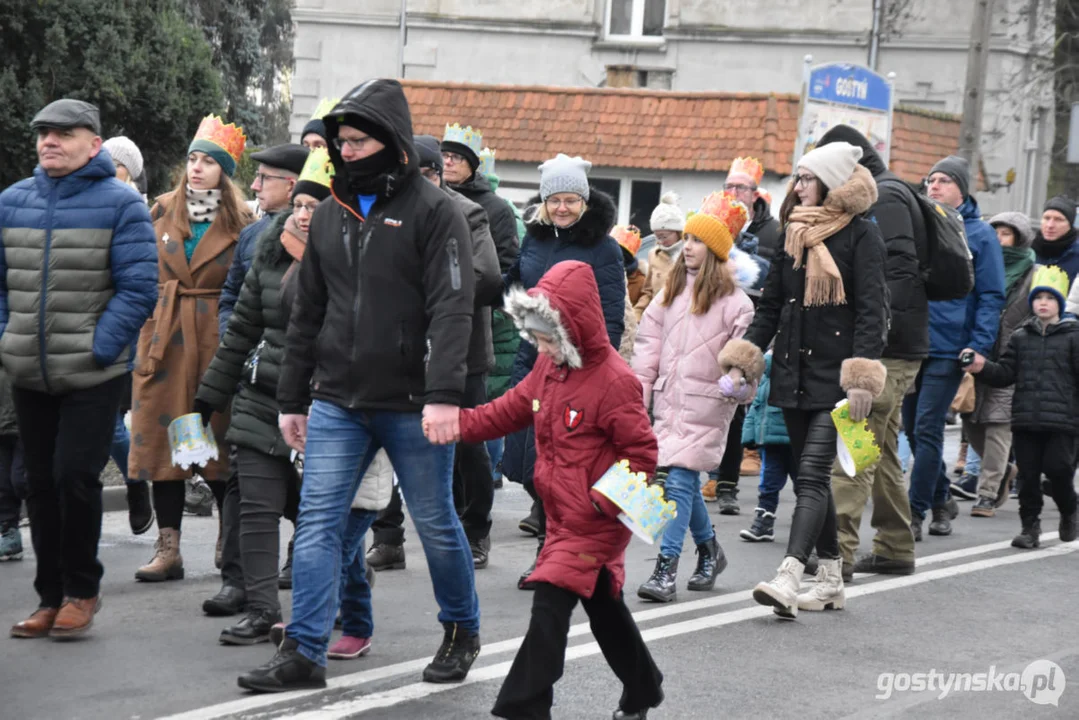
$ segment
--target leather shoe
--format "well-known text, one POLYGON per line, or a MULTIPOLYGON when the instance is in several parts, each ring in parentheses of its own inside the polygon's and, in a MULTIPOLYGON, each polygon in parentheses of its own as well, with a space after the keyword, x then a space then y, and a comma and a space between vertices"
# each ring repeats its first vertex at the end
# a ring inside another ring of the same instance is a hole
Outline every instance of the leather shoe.
POLYGON ((101 595, 91 598, 66 598, 57 615, 49 633, 50 637, 61 639, 75 638, 83 635, 91 629, 94 617, 101 607, 101 595))
POLYGON ((43 608, 38 609, 28 618, 12 626, 10 634, 16 638, 38 638, 47 636, 52 628, 59 610, 58 608, 43 608))
POLYGON ((266 610, 252 610, 237 623, 223 630, 219 638, 219 643, 227 645, 252 645, 270 641, 272 627, 281 621, 280 613, 266 610))
POLYGON ((209 616, 222 617, 236 615, 243 610, 246 600, 246 592, 241 588, 225 584, 216 595, 204 601, 202 608, 204 613, 209 616))

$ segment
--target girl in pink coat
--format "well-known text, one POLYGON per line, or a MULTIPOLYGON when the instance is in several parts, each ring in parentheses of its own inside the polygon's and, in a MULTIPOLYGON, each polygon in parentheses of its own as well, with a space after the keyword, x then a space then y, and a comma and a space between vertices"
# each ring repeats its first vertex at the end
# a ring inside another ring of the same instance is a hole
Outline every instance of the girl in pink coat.
POLYGON ((705 200, 700 212, 688 218, 685 228, 685 247, 673 267, 664 288, 643 314, 635 345, 632 366, 643 387, 645 405, 651 400, 659 449, 659 467, 670 467, 665 488, 667 498, 677 503, 677 517, 666 527, 653 575, 637 590, 640 598, 665 603, 676 599, 676 575, 687 527, 696 543, 698 560, 687 590, 710 591, 727 563, 710 521, 700 489, 700 473, 718 467, 724 454, 728 432, 738 402, 749 402, 754 396, 753 386, 763 370, 753 355, 747 354, 744 361, 746 384, 738 387, 719 385, 724 375, 717 358, 729 340, 742 337, 753 319, 753 304, 739 285, 751 286, 759 271, 755 261, 732 247, 747 219, 747 209, 726 193, 714 193, 705 200))

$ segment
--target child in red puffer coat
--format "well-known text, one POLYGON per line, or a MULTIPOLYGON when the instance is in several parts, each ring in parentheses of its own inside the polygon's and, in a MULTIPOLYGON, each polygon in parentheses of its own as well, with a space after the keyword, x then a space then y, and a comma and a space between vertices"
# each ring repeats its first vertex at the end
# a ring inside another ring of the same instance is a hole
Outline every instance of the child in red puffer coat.
POLYGON ((632 533, 616 518, 620 510, 591 487, 617 460, 628 459, 631 470, 654 474, 658 447, 643 402, 640 382, 608 340, 597 284, 590 265, 569 260, 552 266, 533 290, 510 289, 504 307, 520 329, 523 337, 537 346, 540 356, 529 376, 499 399, 460 414, 460 439, 465 442, 481 442, 534 426, 536 447, 535 486, 547 512, 547 538, 530 579, 535 585, 531 624, 491 713, 504 718, 549 717, 555 682, 561 677, 572 611, 579 600, 588 614, 593 634, 624 688, 615 718, 642 718, 662 701, 661 676, 622 597, 624 554, 632 533))

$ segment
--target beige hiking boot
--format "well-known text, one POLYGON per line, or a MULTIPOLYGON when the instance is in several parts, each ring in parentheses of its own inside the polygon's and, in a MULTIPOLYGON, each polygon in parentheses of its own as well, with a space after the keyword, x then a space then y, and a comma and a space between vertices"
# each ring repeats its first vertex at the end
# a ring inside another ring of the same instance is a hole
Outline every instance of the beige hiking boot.
POLYGON ((771 581, 759 583, 753 591, 753 598, 759 604, 773 607, 775 614, 782 619, 795 619, 798 611, 798 591, 800 587, 800 579, 804 571, 804 564, 793 557, 786 557, 778 570, 777 576, 771 581))
POLYGON ((159 536, 155 544, 155 555, 148 564, 138 569, 135 575, 137 580, 147 582, 158 582, 183 579, 184 575, 183 560, 179 550, 180 540, 180 533, 177 529, 164 528, 159 531, 159 536))
POLYGON ((816 576, 816 582, 805 592, 797 594, 797 604, 800 609, 806 611, 841 610, 845 604, 845 591, 842 576, 842 560, 838 559, 828 560, 820 559, 816 576))

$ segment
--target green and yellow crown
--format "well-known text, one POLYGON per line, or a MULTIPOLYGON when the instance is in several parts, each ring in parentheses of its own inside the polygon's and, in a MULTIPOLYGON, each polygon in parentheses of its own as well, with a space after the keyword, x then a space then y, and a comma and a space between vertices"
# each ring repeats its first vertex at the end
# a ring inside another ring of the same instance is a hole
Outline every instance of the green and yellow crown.
POLYGON ((452 142, 460 144, 471 149, 479 158, 483 145, 483 139, 482 132, 469 126, 462 128, 457 122, 452 125, 446 124, 442 142, 452 142))
POLYGON ((478 155, 480 163, 478 169, 478 173, 486 177, 494 172, 496 151, 485 147, 478 155))
POLYGON ((334 167, 330 159, 326 148, 319 147, 314 149, 309 153, 299 178, 299 182, 308 181, 329 188, 335 173, 334 167))
POLYGON ((310 115, 309 120, 322 119, 332 111, 340 102, 340 98, 323 98, 318 104, 310 115))
POLYGON ((868 468, 880 459, 881 452, 874 435, 869 429, 866 420, 858 423, 849 418, 849 402, 843 399, 831 413, 832 420, 837 430, 837 457, 844 472, 850 477, 854 477, 868 468))
POLYGON ((1057 266, 1037 266, 1032 277, 1031 290, 1029 296, 1029 303, 1033 302, 1035 296, 1040 292, 1049 292, 1056 297, 1060 306, 1060 313, 1063 314, 1066 306, 1066 299, 1069 293, 1069 279, 1067 273, 1057 266))
POLYGON ((636 535, 646 542, 652 544, 661 537, 665 528, 677 513, 676 502, 664 500, 662 487, 655 485, 648 485, 645 474, 631 471, 628 460, 622 460, 615 464, 594 484, 593 489, 609 499, 623 511, 618 518, 636 535))

